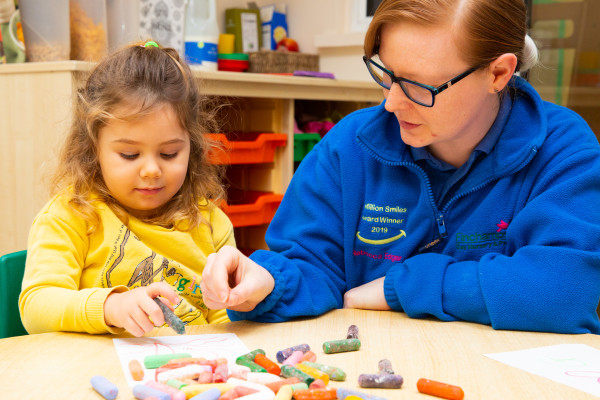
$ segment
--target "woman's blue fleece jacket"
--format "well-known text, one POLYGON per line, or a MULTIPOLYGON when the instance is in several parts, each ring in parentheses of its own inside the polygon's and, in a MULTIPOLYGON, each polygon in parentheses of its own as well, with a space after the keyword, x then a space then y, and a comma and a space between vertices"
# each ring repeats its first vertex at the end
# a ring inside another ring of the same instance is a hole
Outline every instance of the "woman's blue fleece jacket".
POLYGON ((228 311, 231 320, 248 319, 269 322, 283 321, 294 317, 318 315, 343 306, 343 294, 350 289, 384 276, 384 295, 390 307, 415 318, 433 316, 445 321, 462 320, 491 325, 495 329, 525 330, 567 333, 600 333, 600 323, 596 310, 600 295, 600 145, 584 119, 568 109, 544 101, 524 79, 516 77, 510 81, 513 105, 498 141, 491 152, 473 166, 454 193, 444 204, 436 204, 428 178, 412 157, 408 147, 402 142, 396 117, 381 105, 352 113, 337 124, 303 161, 293 178, 266 236, 270 251, 259 250, 250 257, 270 272, 275 280, 274 290, 253 310, 247 313, 228 311))

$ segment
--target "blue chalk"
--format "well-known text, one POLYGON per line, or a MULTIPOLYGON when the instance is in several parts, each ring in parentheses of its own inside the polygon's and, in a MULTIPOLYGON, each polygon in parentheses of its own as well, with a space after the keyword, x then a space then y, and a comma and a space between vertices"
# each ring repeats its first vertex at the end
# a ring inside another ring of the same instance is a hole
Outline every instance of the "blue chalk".
POLYGON ((212 388, 195 396, 188 400, 216 400, 221 396, 221 392, 220 389, 216 388, 212 388))
POLYGON ((276 358, 279 363, 283 363, 294 351, 301 351, 304 353, 311 350, 310 346, 307 344, 302 344, 294 346, 282 350, 277 352, 276 354, 276 358))
POLYGON ((140 400, 144 400, 148 397, 155 397, 160 400, 171 400, 171 396, 168 394, 159 390, 142 384, 139 384, 133 387, 133 393, 134 397, 140 400))
POLYGON ((118 394, 118 390, 117 386, 104 377, 99 375, 95 375, 90 380, 91 384, 94 389, 107 400, 114 400, 118 394))

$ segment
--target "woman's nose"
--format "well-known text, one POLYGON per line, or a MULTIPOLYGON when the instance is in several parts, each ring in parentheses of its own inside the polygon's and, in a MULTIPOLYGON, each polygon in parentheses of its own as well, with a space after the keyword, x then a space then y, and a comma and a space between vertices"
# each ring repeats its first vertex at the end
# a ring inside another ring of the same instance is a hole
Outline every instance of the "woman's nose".
POLYGON ((412 102, 406 95, 398 83, 393 83, 391 87, 387 92, 386 98, 385 109, 390 112, 401 110, 410 107, 412 102))

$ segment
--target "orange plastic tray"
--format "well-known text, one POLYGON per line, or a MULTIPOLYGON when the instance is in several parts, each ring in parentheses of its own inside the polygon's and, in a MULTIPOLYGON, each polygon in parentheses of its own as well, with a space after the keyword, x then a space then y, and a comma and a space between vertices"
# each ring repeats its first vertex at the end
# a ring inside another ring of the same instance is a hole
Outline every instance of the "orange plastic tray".
POLYGON ((225 151, 217 150, 210 156, 211 162, 222 165, 235 164, 243 164, 270 163, 274 161, 275 148, 286 145, 287 139, 287 134, 271 133, 265 133, 255 134, 251 133, 240 136, 240 140, 229 140, 225 134, 208 134, 212 139, 220 142, 225 146, 225 151))
POLYGON ((270 223, 277 209, 283 198, 283 195, 268 192, 250 191, 229 191, 229 204, 222 204, 221 207, 230 219, 234 227, 252 226, 266 224, 270 223))

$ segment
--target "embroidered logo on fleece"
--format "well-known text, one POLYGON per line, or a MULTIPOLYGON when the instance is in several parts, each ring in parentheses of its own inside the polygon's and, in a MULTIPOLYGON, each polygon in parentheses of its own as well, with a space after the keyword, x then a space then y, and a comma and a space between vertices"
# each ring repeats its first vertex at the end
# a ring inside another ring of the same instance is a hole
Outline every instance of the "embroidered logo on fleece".
POLYGON ((406 236, 406 232, 398 227, 404 223, 407 209, 396 205, 379 205, 371 203, 364 204, 363 214, 361 217, 361 223, 362 227, 357 231, 356 236, 358 240, 364 243, 372 245, 384 245, 398 240, 406 236), (361 229, 363 232, 361 235, 361 229))
POLYGON ((498 228, 497 232, 501 232, 502 230, 506 230, 508 228, 509 224, 503 220, 501 220, 500 223, 499 223, 495 225, 499 227, 498 228))
POLYGON ((499 228, 494 232, 480 233, 456 233, 456 250, 463 250, 487 249, 504 246, 506 243, 506 230, 510 224, 501 219, 500 223, 495 225, 499 228))

